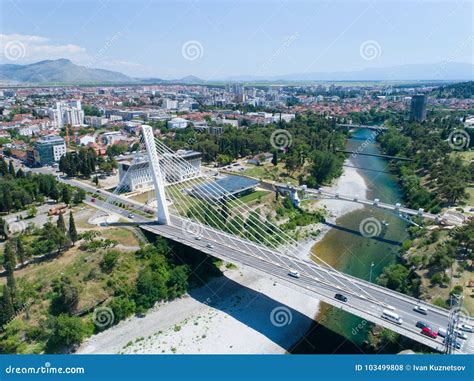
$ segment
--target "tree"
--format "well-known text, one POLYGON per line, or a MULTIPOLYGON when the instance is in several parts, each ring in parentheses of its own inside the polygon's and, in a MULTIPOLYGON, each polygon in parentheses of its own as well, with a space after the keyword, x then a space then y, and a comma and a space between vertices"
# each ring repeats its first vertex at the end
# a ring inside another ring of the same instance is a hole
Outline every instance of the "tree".
POLYGON ((74 219, 73 214, 74 213, 70 212, 69 219, 69 236, 74 245, 77 240, 78 240, 78 236, 76 228, 74 219))
POLYGON ((9 166, 8 170, 9 174, 13 177, 15 177, 16 173, 13 163, 13 162, 11 159, 9 162, 9 166))
POLYGON ((66 228, 64 218, 62 213, 60 213, 58 217, 57 223, 57 227, 64 233, 67 231, 66 228))
POLYGON ((36 216, 37 212, 37 208, 33 205, 28 209, 28 217, 30 218, 34 218, 36 216))
POLYGON ((5 176, 7 173, 8 175, 8 165, 4 159, 5 158, 1 158, 0 161, 0 175, 5 176))
POLYGON ((75 193, 73 198, 73 202, 76 204, 80 204, 86 197, 86 193, 82 188, 78 188, 75 193))
POLYGON ((105 273, 109 273, 112 271, 118 260, 120 253, 116 251, 112 250, 105 253, 103 259, 100 264, 101 270, 105 273))
POLYGON ((53 288, 56 294, 53 300, 52 305, 52 309, 53 313, 57 314, 63 312, 67 312, 71 313, 76 309, 79 299, 79 285, 75 282, 68 276, 62 276, 59 280, 54 283, 53 288))
POLYGON ((69 204, 71 200, 71 191, 69 187, 67 186, 63 186, 61 192, 61 197, 62 201, 66 204, 69 204))
POLYGON ((16 248, 17 256, 21 264, 22 262, 22 265, 25 261, 25 255, 26 255, 24 246, 22 241, 20 237, 19 236, 16 240, 16 244, 17 246, 16 248))
POLYGON ((93 181, 97 188, 99 185, 99 178, 96 174, 96 176, 94 176, 93 181))
POLYGON ((50 348, 54 348, 58 349, 65 346, 70 348, 72 345, 79 344, 87 334, 87 328, 84 322, 78 317, 73 317, 62 314, 58 316, 54 323, 53 331, 49 344, 50 348))
POLYGON ((0 237, 4 238, 2 239, 7 239, 8 235, 8 224, 4 219, 0 217, 0 237))
POLYGON ((278 163, 278 155, 276 150, 275 152, 274 150, 272 160, 271 162, 275 167, 278 163))
POLYGON ((8 286, 4 284, 3 289, 3 291, 2 298, 0 302, 0 325, 3 325, 2 326, 6 324, 11 320, 15 313, 13 304, 10 291, 8 286))
POLYGON ((57 202, 59 200, 60 196, 58 189, 55 183, 51 188, 51 190, 49 194, 50 197, 57 202))
POLYGON ((16 263, 15 256, 15 252, 10 242, 5 243, 4 255, 4 261, 3 266, 5 269, 7 276, 7 285, 9 288, 13 298, 14 298, 16 289, 16 283, 14 277, 14 271, 16 263))
POLYGON ((378 279, 379 284, 386 287, 399 292, 406 293, 409 283, 409 270, 400 264, 394 264, 388 266, 384 268, 383 273, 378 279))
POLYGON ((126 318, 134 313, 136 309, 136 305, 134 301, 129 299, 125 297, 115 297, 107 306, 112 309, 114 317, 114 323, 118 322, 126 318))

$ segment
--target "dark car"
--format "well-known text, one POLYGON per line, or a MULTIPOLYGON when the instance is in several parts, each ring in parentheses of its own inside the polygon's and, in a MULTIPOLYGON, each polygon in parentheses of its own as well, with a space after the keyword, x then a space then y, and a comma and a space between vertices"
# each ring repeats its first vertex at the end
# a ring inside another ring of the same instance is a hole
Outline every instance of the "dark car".
POLYGON ((421 329, 427 328, 432 329, 428 324, 421 321, 419 321, 416 323, 416 327, 420 328, 421 329))
POLYGON ((334 298, 343 302, 347 302, 348 298, 342 294, 338 293, 336 294, 335 294, 334 298))

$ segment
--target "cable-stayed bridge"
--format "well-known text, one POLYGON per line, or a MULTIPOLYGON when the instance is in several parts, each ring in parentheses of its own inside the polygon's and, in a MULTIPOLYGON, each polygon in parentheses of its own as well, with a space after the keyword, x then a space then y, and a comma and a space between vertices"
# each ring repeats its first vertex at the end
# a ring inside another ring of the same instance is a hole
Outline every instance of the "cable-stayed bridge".
MULTIPOLYGON (((447 349, 441 338, 433 339, 421 334, 421 329, 416 327, 417 320, 423 320, 435 330, 442 328, 452 332, 460 322, 470 321, 461 308, 453 312, 427 303, 337 271, 315 255, 310 260, 304 247, 281 229, 271 218, 264 219, 249 208, 216 181, 216 176, 193 172, 189 163, 155 138, 151 127, 143 125, 142 130, 147 159, 137 158, 135 163, 151 172, 156 199, 153 217, 150 213, 150 207, 129 199, 121 193, 126 189, 127 172, 113 193, 103 192, 108 201, 97 200, 94 205, 107 213, 115 213, 131 221, 146 230, 196 249, 218 258, 249 267, 267 276, 279 279, 298 290, 369 321, 392 330, 439 351, 447 349), (424 306, 429 311, 425 317, 414 311, 415 306, 424 306), (346 295, 347 301, 335 299, 335 293, 346 295), (400 318, 393 318, 394 314, 400 318)), ((468 353, 474 350, 470 342, 457 351, 468 353)))

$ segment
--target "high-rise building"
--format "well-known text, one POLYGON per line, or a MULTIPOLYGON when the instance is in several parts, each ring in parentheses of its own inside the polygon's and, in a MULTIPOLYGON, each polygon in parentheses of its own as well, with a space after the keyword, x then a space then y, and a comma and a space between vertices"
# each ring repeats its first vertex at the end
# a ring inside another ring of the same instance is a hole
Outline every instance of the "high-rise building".
POLYGON ((84 111, 82 110, 81 101, 71 101, 69 102, 56 102, 56 109, 50 109, 49 113, 49 117, 58 128, 63 128, 66 123, 72 126, 79 126, 83 124, 84 120, 84 111))
POLYGON ((59 161, 62 156, 66 153, 66 148, 65 141, 62 137, 58 136, 48 136, 37 140, 34 144, 33 150, 34 158, 35 163, 41 165, 49 165, 59 161))
POLYGON ((414 121, 421 122, 423 122, 426 118, 427 96, 423 94, 419 94, 412 96, 411 101, 410 119, 414 121))

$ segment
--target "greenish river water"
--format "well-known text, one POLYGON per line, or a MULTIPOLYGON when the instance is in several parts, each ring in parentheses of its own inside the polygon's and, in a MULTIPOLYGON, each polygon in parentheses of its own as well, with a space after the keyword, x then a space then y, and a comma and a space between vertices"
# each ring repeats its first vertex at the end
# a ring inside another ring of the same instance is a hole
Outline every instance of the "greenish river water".
MULTIPOLYGON (((396 261, 396 254, 400 245, 407 237, 406 229, 407 223, 386 211, 370 207, 366 207, 345 215, 337 219, 336 226, 327 233, 323 239, 314 246, 312 250, 321 258, 339 270, 366 280, 370 278, 374 282, 385 266, 396 261), (382 225, 382 231, 377 239, 365 238, 359 234, 359 226, 362 220, 373 217, 380 221, 388 222, 388 226, 382 225)), ((295 353, 361 353, 363 341, 367 339, 368 329, 368 324, 359 318, 321 302, 321 308, 317 318, 318 323, 312 327, 312 332, 308 333, 307 342, 296 347, 295 353)), ((388 162, 383 158, 359 155, 351 156, 351 165, 357 167, 359 174, 363 176, 368 188, 367 198, 372 199, 377 198, 384 202, 396 203, 400 202, 401 196, 396 177, 389 173, 388 162)), ((371 130, 357 130, 347 142, 347 149, 367 153, 380 153, 371 130)))

